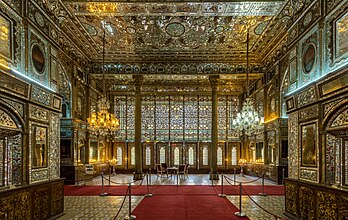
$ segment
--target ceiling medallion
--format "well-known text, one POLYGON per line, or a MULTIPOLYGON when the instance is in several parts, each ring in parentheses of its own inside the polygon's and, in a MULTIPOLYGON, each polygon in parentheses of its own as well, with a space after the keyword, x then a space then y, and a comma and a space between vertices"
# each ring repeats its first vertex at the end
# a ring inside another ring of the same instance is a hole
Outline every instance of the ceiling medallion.
POLYGON ((174 23, 170 23, 166 26, 165 30, 167 34, 173 37, 179 37, 185 33, 185 26, 182 24, 178 22, 172 22, 174 23))

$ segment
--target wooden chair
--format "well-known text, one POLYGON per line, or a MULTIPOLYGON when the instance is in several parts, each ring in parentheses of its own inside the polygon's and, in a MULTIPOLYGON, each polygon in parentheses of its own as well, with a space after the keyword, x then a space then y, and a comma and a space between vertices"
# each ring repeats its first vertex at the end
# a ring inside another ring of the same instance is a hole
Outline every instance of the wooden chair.
POLYGON ((163 173, 166 173, 168 178, 168 170, 165 168, 160 164, 155 164, 156 169, 157 173, 157 176, 160 176, 161 178, 163 177, 163 173))
POLYGON ((184 164, 186 165, 179 165, 178 170, 178 175, 183 175, 183 178, 184 180, 188 178, 188 164, 184 164))

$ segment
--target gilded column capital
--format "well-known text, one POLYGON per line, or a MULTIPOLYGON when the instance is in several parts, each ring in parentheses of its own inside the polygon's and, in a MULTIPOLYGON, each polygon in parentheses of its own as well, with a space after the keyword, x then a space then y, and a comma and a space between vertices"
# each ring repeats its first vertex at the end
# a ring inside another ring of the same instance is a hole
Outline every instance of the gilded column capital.
POLYGON ((210 78, 209 79, 212 89, 216 90, 217 88, 218 83, 219 81, 220 75, 212 75, 208 77, 210 78))
POLYGON ((143 75, 133 75, 132 78, 133 76, 133 81, 135 86, 138 87, 140 87, 142 83, 143 79, 143 75))

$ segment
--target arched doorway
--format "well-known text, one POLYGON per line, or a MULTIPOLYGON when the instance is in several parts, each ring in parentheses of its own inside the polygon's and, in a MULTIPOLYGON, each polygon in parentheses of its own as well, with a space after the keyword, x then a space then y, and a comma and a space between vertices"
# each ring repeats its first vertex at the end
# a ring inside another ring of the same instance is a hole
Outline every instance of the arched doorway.
POLYGON ((0 189, 3 187, 7 187, 13 185, 21 185, 23 180, 22 142, 23 138, 23 123, 14 111, 7 107, 5 107, 5 103, 0 102, 0 107, 0 189))
POLYGON ((325 154, 326 162, 325 166, 326 174, 326 184, 335 185, 342 187, 348 187, 348 103, 347 99, 337 103, 334 107, 329 110, 324 119, 325 137, 325 154))

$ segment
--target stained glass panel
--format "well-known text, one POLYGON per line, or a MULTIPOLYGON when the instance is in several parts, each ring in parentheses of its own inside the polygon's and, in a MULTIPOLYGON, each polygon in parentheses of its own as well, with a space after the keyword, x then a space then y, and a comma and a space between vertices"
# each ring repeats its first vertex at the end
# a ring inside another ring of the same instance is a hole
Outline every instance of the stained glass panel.
POLYGON ((180 151, 178 147, 175 147, 174 150, 174 165, 179 165, 180 163, 180 151))
POLYGON ((209 165, 208 164, 208 148, 206 147, 204 147, 202 152, 203 160, 202 164, 205 166, 209 165))
POLYGON ((118 146, 117 149, 117 165, 120 165, 118 166, 122 165, 123 154, 123 150, 121 146, 118 146))
POLYGON ((223 156, 222 152, 223 152, 221 147, 218 147, 217 150, 217 164, 218 166, 222 166, 223 164, 223 156))
POLYGON ((151 150, 150 146, 146 146, 146 148, 145 152, 146 156, 145 165, 149 166, 150 164, 151 166, 151 150))
POLYGON ((160 149, 160 163, 165 163, 166 161, 166 157, 165 155, 166 151, 165 153, 165 148, 163 145, 160 149))
POLYGON ((231 165, 237 165, 237 151, 236 147, 232 147, 231 154, 231 165))
POLYGON ((194 151, 193 147, 189 147, 188 153, 189 165, 194 165, 194 151))
POLYGON ((131 148, 131 165, 135 165, 135 148, 133 145, 131 148))

